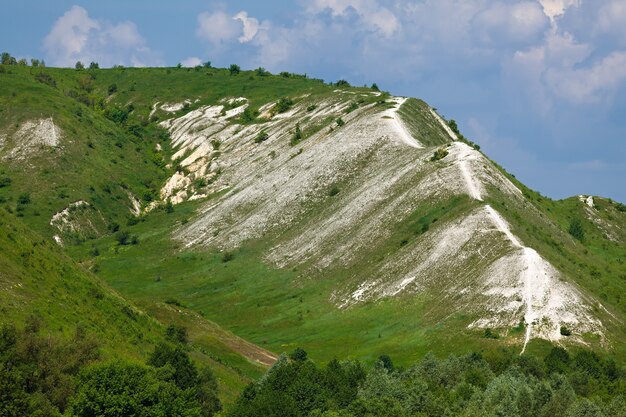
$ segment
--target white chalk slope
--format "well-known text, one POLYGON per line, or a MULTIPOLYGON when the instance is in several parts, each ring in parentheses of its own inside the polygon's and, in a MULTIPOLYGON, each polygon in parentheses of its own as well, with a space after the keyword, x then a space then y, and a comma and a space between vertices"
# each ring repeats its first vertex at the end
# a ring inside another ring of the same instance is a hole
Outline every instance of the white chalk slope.
POLYGON ((424 147, 418 138, 413 137, 397 112, 406 99, 394 97, 390 108, 370 104, 344 115, 351 101, 338 94, 317 103, 314 111, 308 111, 305 99, 288 112, 271 117, 272 102, 260 109, 268 121, 243 127, 233 120, 248 106, 246 99, 238 99, 239 106, 226 112, 223 105, 202 107, 181 117, 167 120, 161 124, 170 130, 177 157, 186 171, 175 174, 162 189, 162 197, 176 202, 202 197, 220 190, 228 190, 220 197, 206 202, 197 217, 174 234, 188 247, 198 245, 234 248, 249 240, 262 239, 267 242, 266 260, 280 267, 300 265, 312 275, 339 268, 347 272, 356 264, 361 272, 338 283, 330 298, 340 308, 357 308, 363 301, 428 292, 445 301, 449 315, 461 311, 473 318, 467 325, 471 328, 508 328, 525 322, 524 347, 531 338, 561 339, 560 327, 566 326, 577 335, 587 332, 603 333, 603 325, 591 314, 594 301, 582 293, 539 254, 515 236, 504 216, 482 201, 496 189, 513 204, 528 206, 529 215, 536 215, 518 188, 479 152, 457 139, 447 125, 431 108, 425 115, 441 125, 440 137, 448 138, 448 155, 440 161, 429 161, 435 148, 424 147), (466 198, 468 208, 456 217, 432 224, 431 229, 374 262, 377 248, 416 211, 448 202, 455 198, 466 198), (289 145, 297 121, 304 131, 321 123, 325 125, 296 146, 289 145), (258 145, 254 140, 262 129, 270 138, 258 145), (340 117, 347 123, 342 127, 330 121, 340 117))

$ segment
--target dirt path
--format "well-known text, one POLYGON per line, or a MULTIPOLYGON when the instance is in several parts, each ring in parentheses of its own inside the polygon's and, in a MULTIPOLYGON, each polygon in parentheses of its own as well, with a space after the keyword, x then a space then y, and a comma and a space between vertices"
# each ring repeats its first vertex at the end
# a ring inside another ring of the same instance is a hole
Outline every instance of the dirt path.
POLYGON ((397 113, 401 106, 406 102, 407 98, 403 97, 393 97, 391 100, 396 103, 395 107, 388 110, 383 115, 388 117, 391 123, 391 127, 398 135, 402 142, 414 148, 423 148, 423 146, 415 139, 409 133, 397 113))

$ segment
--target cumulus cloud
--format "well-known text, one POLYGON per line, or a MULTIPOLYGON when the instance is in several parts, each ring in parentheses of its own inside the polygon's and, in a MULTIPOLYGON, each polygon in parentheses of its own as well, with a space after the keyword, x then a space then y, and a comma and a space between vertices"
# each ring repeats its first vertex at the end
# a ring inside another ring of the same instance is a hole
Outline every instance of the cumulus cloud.
POLYGON ((567 9, 573 6, 579 6, 582 0, 539 0, 540 3, 544 10, 544 13, 553 21, 558 17, 563 15, 567 9))
POLYGON ((86 63, 93 61, 99 62, 101 66, 109 66, 120 64, 136 66, 157 65, 161 63, 156 53, 147 47, 146 43, 139 33, 135 24, 128 21, 112 24, 91 18, 86 10, 79 6, 73 6, 55 22, 51 30, 44 40, 43 45, 48 62, 60 66, 72 66, 79 60, 86 63))
POLYGON ((181 65, 184 67, 195 67, 199 65, 202 65, 202 61, 200 58, 196 57, 189 57, 181 61, 181 65))
POLYGON ((237 14, 234 17, 235 20, 239 20, 243 26, 241 36, 237 39, 242 43, 249 42, 254 39, 259 30, 260 26, 259 21, 255 18, 248 16, 247 12, 242 11, 237 14))
POLYGON ((540 114, 548 112, 561 102, 580 104, 610 100, 612 92, 626 80, 621 69, 623 54, 615 50, 603 50, 591 36, 582 36, 583 30, 567 31, 567 27, 586 25, 587 31, 615 37, 626 36, 622 15, 626 15, 626 4, 620 0, 600 0, 592 5, 578 0, 424 0, 417 2, 402 0, 312 0, 305 3, 289 22, 261 21, 244 10, 233 13, 218 11, 202 13, 198 19, 197 36, 210 42, 214 48, 210 53, 218 59, 220 54, 232 56, 232 50, 239 48, 243 66, 261 65, 273 70, 300 70, 313 67, 323 72, 332 70, 349 79, 391 77, 398 82, 444 76, 453 81, 469 73, 498 75, 510 85, 506 90, 516 99, 521 95, 528 97, 540 114), (571 24, 566 21, 576 14, 590 17, 571 24))
POLYGON ((208 41, 215 45, 223 44, 242 36, 243 25, 241 19, 236 19, 232 16, 222 11, 218 11, 213 13, 203 12, 198 17, 198 26, 195 34, 200 38, 208 41))
POLYGON ((569 67, 562 70, 558 68, 549 68, 546 73, 546 80, 557 96, 573 103, 582 104, 591 104, 606 100, 610 100, 626 79, 626 52, 614 52, 591 65, 581 68, 569 67))
POLYGON ((392 11, 382 6, 376 0, 314 0, 310 2, 307 10, 311 14, 316 14, 324 11, 329 10, 334 17, 343 17, 353 12, 358 16, 360 21, 367 27, 373 30, 378 31, 386 37, 390 37, 400 29, 400 22, 392 11))
POLYGON ((473 27, 477 34, 482 40, 494 43, 528 43, 537 40, 545 31, 549 26, 549 20, 538 2, 530 1, 524 1, 516 3, 502 3, 498 2, 483 10, 478 13, 473 20, 473 27))

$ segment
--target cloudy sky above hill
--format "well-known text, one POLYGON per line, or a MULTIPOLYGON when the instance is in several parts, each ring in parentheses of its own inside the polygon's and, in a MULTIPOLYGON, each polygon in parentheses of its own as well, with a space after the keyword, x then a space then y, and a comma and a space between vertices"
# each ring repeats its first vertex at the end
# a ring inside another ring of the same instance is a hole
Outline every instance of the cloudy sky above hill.
POLYGON ((330 81, 345 79, 356 85, 375 83, 394 94, 423 98, 447 117, 456 119, 465 135, 480 144, 488 155, 530 186, 556 199, 576 194, 598 194, 626 201, 626 0, 417 0, 395 0, 223 1, 107 1, 23 0, 2 6, 5 18, 0 28, 0 47, 17 57, 43 57, 48 65, 71 66, 77 61, 97 61, 103 66, 121 64, 130 66, 193 65, 209 60, 217 67, 236 63, 245 68, 264 67, 272 72, 291 71, 330 81))

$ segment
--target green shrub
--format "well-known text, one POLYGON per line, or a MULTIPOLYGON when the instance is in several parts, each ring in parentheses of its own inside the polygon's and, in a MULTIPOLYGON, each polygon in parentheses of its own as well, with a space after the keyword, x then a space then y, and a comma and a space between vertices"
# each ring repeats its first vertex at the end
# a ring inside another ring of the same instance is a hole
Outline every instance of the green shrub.
POLYGON ((179 326, 174 324, 172 324, 167 327, 166 332, 166 339, 172 342, 184 343, 188 343, 188 337, 187 328, 183 326, 179 326))
POLYGON ((10 185, 12 181, 10 177, 6 176, 1 176, 0 179, 0 188, 6 187, 10 185))
POLYGON ((271 74, 262 67, 260 67, 255 70, 256 75, 262 77, 270 75, 271 74))
POLYGON ((574 218, 570 223, 569 229, 568 230, 569 234, 573 236, 576 239, 582 242, 585 238, 585 235, 582 223, 579 218, 574 218))
POLYGON ((117 85, 114 83, 110 85, 109 86, 107 90, 109 96, 110 95, 111 95, 118 91, 117 85))
POLYGON ((291 146, 295 145, 301 141, 303 137, 303 134, 300 127, 299 123, 297 123, 295 129, 294 133, 290 142, 291 146))
POLYGON ((23 193, 22 193, 18 196, 17 203, 21 205, 26 205, 30 203, 31 201, 30 194, 27 192, 23 193))
POLYGON ((345 121, 340 117, 336 120, 337 125, 340 127, 345 125, 345 121))
POLYGON ((430 160, 431 161, 435 161, 440 160, 444 158, 449 154, 447 150, 444 148, 440 148, 436 150, 430 160))
POLYGON ((292 107, 293 103, 292 99, 282 97, 284 98, 279 99, 274 108, 277 114, 278 113, 282 113, 287 111, 292 107))
POLYGON ((340 190, 336 185, 334 185, 329 189, 328 194, 328 196, 332 197, 338 194, 339 194, 340 190))
POLYGON ((358 103, 354 102, 352 102, 349 107, 345 110, 346 115, 347 114, 359 108, 358 103))
POLYGON ((560 329, 560 334, 564 336, 570 336, 572 334, 571 330, 567 327, 565 326, 561 326, 560 329))
POLYGON ((257 135, 254 140, 255 143, 260 143, 268 139, 269 137, 268 133, 266 131, 262 130, 257 135))
POLYGON ((53 78, 53 77, 48 74, 43 72, 39 72, 35 77, 35 79, 39 82, 50 86, 54 88, 56 88, 56 82, 53 78))
POLYGON ((458 135, 460 135, 460 132, 457 124, 455 120, 453 119, 452 119, 447 122, 447 123, 451 130, 458 135))
POLYGON ((234 254, 232 253, 233 252, 227 251, 222 254, 222 262, 225 263, 232 261, 234 258, 234 254))

